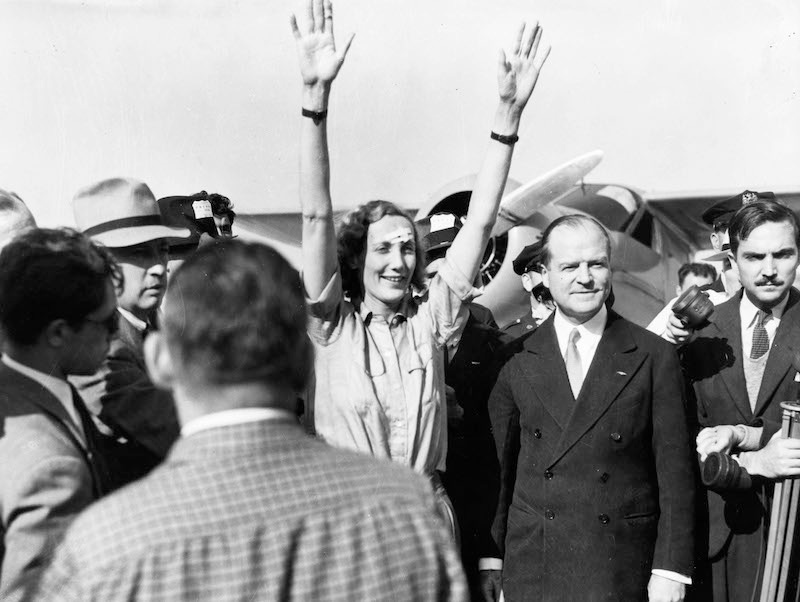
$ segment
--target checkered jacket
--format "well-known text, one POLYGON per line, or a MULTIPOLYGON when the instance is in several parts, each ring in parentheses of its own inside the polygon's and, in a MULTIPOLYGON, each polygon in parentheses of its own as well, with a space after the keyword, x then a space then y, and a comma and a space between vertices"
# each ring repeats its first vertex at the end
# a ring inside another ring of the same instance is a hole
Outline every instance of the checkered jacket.
POLYGON ((343 600, 464 600, 467 595, 459 560, 444 525, 436 515, 429 483, 406 468, 334 448, 306 436, 300 427, 289 421, 263 421, 211 429, 179 440, 166 461, 150 475, 95 504, 75 521, 41 584, 36 600, 112 602, 118 600, 164 601, 343 600))

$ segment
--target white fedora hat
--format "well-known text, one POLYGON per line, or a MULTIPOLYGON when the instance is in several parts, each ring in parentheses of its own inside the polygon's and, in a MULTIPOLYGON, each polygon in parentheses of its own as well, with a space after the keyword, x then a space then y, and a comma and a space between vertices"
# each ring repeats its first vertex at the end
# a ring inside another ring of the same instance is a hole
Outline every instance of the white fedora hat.
POLYGON ((164 238, 188 238, 190 234, 189 228, 178 228, 165 226, 155 197, 147 185, 140 181, 128 178, 112 178, 93 184, 79 191, 72 200, 74 217, 78 228, 85 234, 104 245, 111 248, 126 247, 164 238))

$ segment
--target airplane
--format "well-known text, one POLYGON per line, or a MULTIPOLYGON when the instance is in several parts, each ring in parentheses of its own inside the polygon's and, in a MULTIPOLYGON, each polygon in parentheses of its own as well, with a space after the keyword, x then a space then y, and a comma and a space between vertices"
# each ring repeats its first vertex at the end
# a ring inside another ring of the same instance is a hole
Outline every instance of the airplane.
MULTIPOLYGON (((495 102, 495 56, 521 21, 538 18, 553 49, 523 121, 507 189, 508 196, 548 168, 601 147, 605 157, 587 179, 576 178, 557 200, 553 199, 494 239, 483 302, 493 306, 501 324, 524 311, 524 297, 502 296, 519 282, 507 267, 512 254, 558 214, 583 208, 602 220, 615 237, 614 260, 622 263, 614 283, 618 311, 644 324, 673 293, 676 268, 708 243, 699 215, 713 200, 748 189, 784 191, 793 200, 800 156, 800 97, 797 93, 800 4, 731 6, 727 0, 651 2, 620 0, 601 6, 589 0, 487 3, 474 0, 381 0, 336 0, 337 35, 357 34, 332 96, 329 116, 335 209, 343 211, 372 198, 387 198, 420 215, 451 204, 464 210, 470 175, 480 162, 495 102), (701 191, 677 194, 652 193, 659 190, 701 191)), ((234 227, 272 243, 298 266, 297 135, 300 93, 295 52, 287 21, 295 1, 145 0, 10 0, 0 3, 0 68, 5 86, 0 115, 0 187, 18 192, 43 226, 72 223, 69 200, 77 189, 102 178, 123 175, 144 179, 159 197, 208 190, 230 197, 239 216, 234 227)))

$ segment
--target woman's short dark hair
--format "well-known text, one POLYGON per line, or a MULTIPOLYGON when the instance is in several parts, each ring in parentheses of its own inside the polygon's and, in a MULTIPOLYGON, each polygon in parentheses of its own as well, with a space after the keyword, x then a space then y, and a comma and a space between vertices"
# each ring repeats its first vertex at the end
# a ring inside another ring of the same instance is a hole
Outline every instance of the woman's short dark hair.
POLYGON ((401 216, 408 220, 414 235, 416 264, 411 284, 421 290, 425 285, 425 256, 423 247, 413 220, 409 214, 391 202, 380 200, 373 200, 358 207, 345 215, 338 230, 337 243, 338 259, 344 293, 351 299, 363 299, 364 294, 362 276, 368 228, 372 224, 387 216, 401 216))
POLYGON ((124 282, 120 269, 109 251, 76 230, 65 228, 55 229, 33 228, 18 235, 0 251, 0 324, 9 340, 22 345, 33 344, 51 322, 62 318, 76 328, 90 314, 102 306, 106 298, 106 286, 109 281, 120 291, 124 282))
POLYGON ((179 365, 192 378, 205 382, 221 384, 260 381, 301 391, 305 386, 312 361, 312 348, 306 332, 305 298, 299 274, 276 250, 263 244, 228 239, 203 246, 180 266, 171 280, 162 326, 170 351, 174 354, 179 365))
POLYGON ((770 200, 756 200, 743 205, 734 215, 729 224, 730 249, 735 257, 740 242, 747 239, 756 228, 766 223, 776 223, 785 222, 790 224, 793 228, 795 244, 800 248, 800 225, 794 212, 788 207, 776 201, 770 200))

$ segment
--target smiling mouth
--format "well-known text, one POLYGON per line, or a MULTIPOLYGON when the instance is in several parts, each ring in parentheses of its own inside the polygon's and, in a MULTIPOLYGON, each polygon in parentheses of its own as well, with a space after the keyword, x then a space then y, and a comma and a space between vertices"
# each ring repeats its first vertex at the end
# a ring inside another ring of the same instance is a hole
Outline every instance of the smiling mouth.
POLYGON ((406 278, 407 277, 401 276, 382 276, 382 279, 386 280, 394 284, 400 284, 405 282, 406 278))

